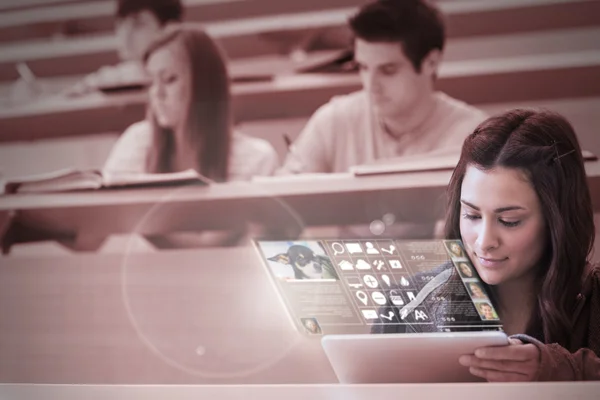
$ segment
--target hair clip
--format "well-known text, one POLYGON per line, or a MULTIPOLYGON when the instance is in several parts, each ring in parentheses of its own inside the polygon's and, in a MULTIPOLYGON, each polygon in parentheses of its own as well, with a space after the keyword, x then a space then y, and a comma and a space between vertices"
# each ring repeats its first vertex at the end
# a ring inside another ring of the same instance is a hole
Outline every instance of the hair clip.
POLYGON ((554 147, 555 156, 556 157, 552 158, 551 162, 558 162, 561 158, 566 156, 576 151, 577 150, 573 149, 561 155, 559 155, 558 150, 558 144, 554 139, 553 142, 552 146, 554 147))
POLYGON ((557 156, 552 160, 556 162, 557 161, 561 158, 566 156, 570 154, 575 152, 575 149, 572 150, 567 152, 561 155, 558 155, 558 152, 557 155, 557 156))

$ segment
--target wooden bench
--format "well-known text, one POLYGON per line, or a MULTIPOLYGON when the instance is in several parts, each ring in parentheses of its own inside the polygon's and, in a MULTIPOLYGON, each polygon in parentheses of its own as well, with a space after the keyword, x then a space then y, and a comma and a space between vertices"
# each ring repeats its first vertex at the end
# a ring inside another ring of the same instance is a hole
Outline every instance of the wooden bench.
MULTIPOLYGON (((59 36, 71 36, 108 33, 114 29, 116 9, 116 1, 110 0, 90 0, 86 1, 64 0, 58 0, 45 4, 40 4, 36 7, 31 6, 26 8, 0 9, 0 42, 7 42, 34 39, 49 38, 59 36)), ((293 13, 343 7, 356 6, 364 0, 308 0, 300 2, 286 2, 274 0, 184 0, 184 21, 205 22, 269 16, 284 13, 293 13)))
MULTIPOLYGON (((596 79, 600 72, 600 51, 583 51, 570 53, 523 56, 508 58, 446 62, 441 69, 437 87, 452 96, 473 104, 479 104, 594 96, 600 95, 600 81, 596 79)), ((143 118, 146 99, 145 92, 106 95, 100 93, 77 99, 51 98, 16 108, 0 109, 0 141, 26 140, 93 133, 121 131, 130 124, 143 118)), ((273 81, 238 84, 233 87, 235 115, 238 122, 266 119, 285 118, 308 116, 333 96, 360 89, 361 85, 357 74, 296 74, 276 77, 273 81)))
MULTIPOLYGON (((596 26, 600 25, 600 2, 587 0, 530 0, 525 2, 510 0, 498 0, 483 6, 479 0, 462 0, 442 3, 447 8, 448 34, 450 38, 492 34, 528 32, 550 29, 596 26)), ((333 37, 331 45, 342 46, 349 42, 349 34, 345 21, 355 8, 338 9, 289 14, 206 24, 207 29, 222 43, 230 58, 250 57, 263 54, 286 53, 307 40, 311 35, 318 36, 321 31, 329 31, 333 37)), ((0 46, 0 81, 12 80, 18 77, 14 64, 25 61, 35 74, 42 77, 90 73, 103 65, 113 64, 117 62, 114 36, 107 34, 49 42, 45 41, 32 41, 0 46)))

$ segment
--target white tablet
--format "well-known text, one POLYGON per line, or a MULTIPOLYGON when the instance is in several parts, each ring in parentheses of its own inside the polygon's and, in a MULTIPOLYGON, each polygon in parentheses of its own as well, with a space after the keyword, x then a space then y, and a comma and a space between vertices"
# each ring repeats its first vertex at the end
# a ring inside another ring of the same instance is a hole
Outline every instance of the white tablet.
POLYGON ((322 345, 340 383, 354 384, 363 383, 429 383, 452 382, 474 382, 483 380, 469 373, 468 368, 459 364, 458 359, 462 354, 472 354, 477 347, 507 345, 508 339, 505 333, 498 331, 477 332, 426 333, 371 335, 327 335, 322 337, 322 345))

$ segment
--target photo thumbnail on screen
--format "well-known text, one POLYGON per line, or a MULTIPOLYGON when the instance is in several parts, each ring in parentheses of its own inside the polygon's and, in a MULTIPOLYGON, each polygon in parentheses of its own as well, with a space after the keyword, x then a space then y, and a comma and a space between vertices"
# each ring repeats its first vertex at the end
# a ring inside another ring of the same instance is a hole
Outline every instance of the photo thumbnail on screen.
POLYGON ((264 265, 292 321, 299 331, 311 335, 338 333, 375 333, 442 332, 477 330, 501 330, 502 326, 485 285, 478 276, 460 240, 436 240, 402 241, 378 238, 370 240, 331 239, 286 241, 254 241, 264 265))

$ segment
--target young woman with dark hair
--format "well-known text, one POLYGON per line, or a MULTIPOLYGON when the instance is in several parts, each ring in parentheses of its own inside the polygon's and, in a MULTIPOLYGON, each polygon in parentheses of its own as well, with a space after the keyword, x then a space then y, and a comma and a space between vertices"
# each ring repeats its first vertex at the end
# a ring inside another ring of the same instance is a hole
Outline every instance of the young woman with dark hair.
MULTIPOLYGON (((460 363, 469 367, 472 374, 493 381, 572 380, 600 380, 600 269, 589 262, 595 235, 593 212, 581 150, 572 126, 561 115, 545 111, 513 110, 483 121, 464 142, 460 159, 449 184, 446 224, 446 240, 461 239, 467 254, 482 281, 506 332, 511 337, 509 346, 482 348, 460 358, 460 363)), ((457 268, 449 262, 433 271, 436 275, 419 293, 413 301, 399 310, 387 305, 381 313, 391 310, 404 317, 419 305, 426 305, 435 322, 446 316, 455 304, 470 301, 457 268)), ((374 325, 373 333, 437 331, 435 325, 374 325)), ((489 303, 481 312, 485 319, 496 318, 489 303)))
POLYGON ((571 380, 600 379, 600 270, 588 262, 594 241, 593 210, 581 150, 572 126, 560 115, 546 111, 514 110, 485 120, 464 142, 460 159, 449 184, 446 229, 446 239, 461 239, 479 275, 492 292, 505 330, 511 336, 511 345, 504 347, 479 349, 474 355, 460 357, 461 364, 469 366, 473 374, 492 381, 535 380, 571 380))

